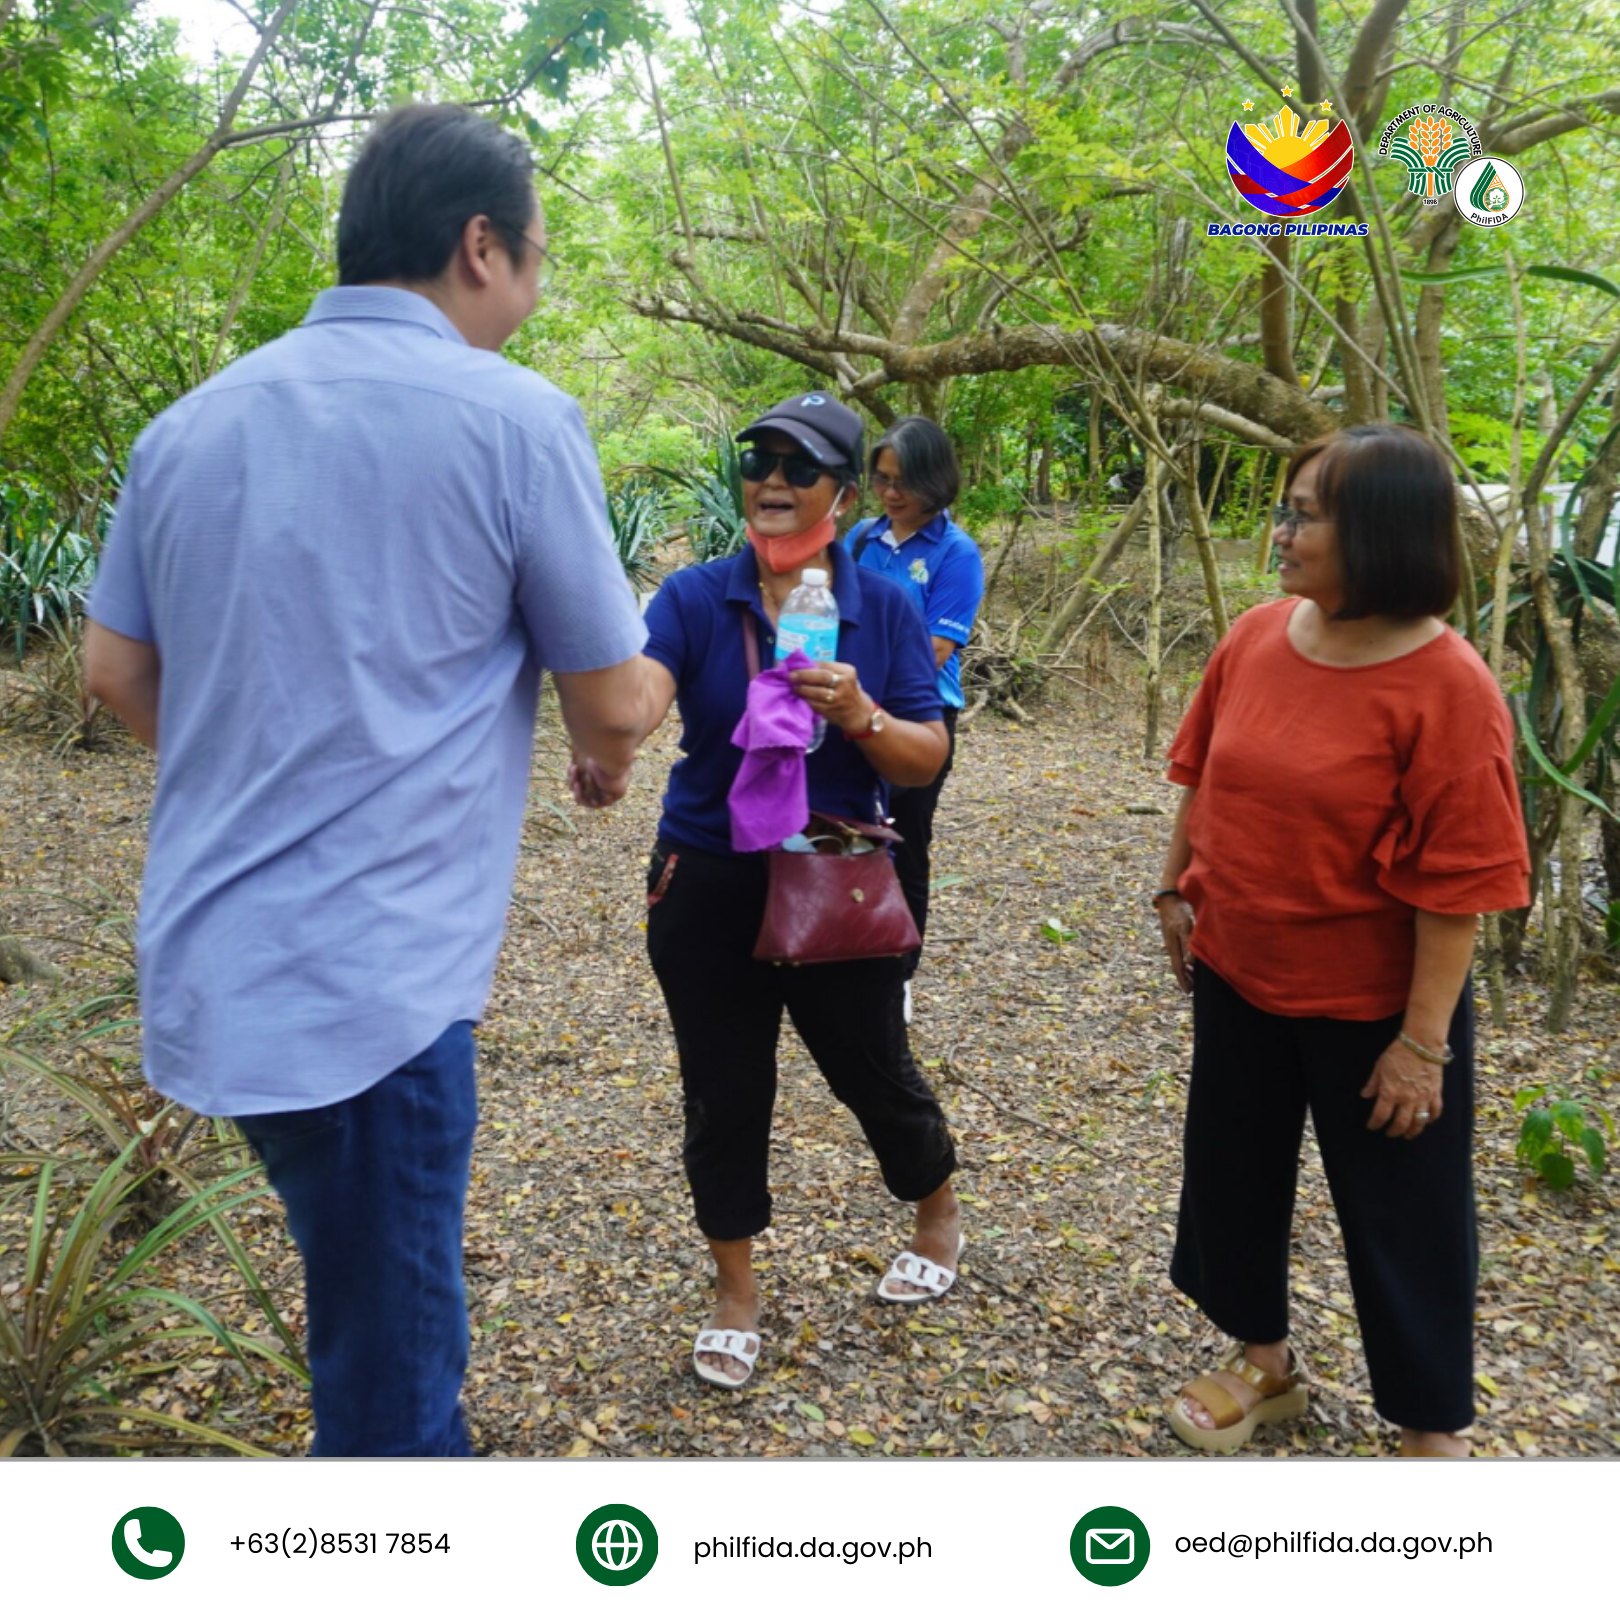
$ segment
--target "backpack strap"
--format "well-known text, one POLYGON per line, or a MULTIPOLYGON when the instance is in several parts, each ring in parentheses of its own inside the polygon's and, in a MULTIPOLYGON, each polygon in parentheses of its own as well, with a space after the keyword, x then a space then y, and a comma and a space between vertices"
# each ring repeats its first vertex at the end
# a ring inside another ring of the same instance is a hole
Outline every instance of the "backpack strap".
POLYGON ((863 553, 871 541, 873 529, 877 520, 873 519, 866 519, 853 530, 846 541, 850 545, 854 562, 859 563, 863 553))

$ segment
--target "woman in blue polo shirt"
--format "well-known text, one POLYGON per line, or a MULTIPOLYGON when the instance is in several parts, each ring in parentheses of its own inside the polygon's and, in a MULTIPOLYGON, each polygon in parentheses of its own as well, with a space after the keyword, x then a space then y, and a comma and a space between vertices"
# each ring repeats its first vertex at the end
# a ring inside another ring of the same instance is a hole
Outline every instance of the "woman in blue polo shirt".
POLYGON ((829 569, 840 620, 837 660, 794 672, 793 687, 827 723, 825 741, 807 757, 808 801, 817 811, 871 821, 881 814, 887 783, 921 786, 941 768, 948 744, 924 628, 905 590, 859 568, 834 538, 837 517, 858 495, 862 425, 853 411, 818 393, 787 400, 739 433, 749 546, 735 557, 685 569, 668 578, 647 610, 654 713, 660 723, 673 700, 680 710, 683 756, 672 769, 649 873, 648 950, 674 1024, 685 1100, 684 1159, 698 1219, 716 1264, 717 1306, 694 1344, 694 1369, 706 1381, 735 1389, 748 1380, 761 1347, 751 1244, 771 1219, 766 1159, 776 1084, 776 1048, 784 1008, 836 1096, 857 1115, 893 1196, 917 1205, 912 1241, 879 1283, 879 1297, 902 1304, 939 1296, 953 1284, 960 1250, 960 1213, 951 1183, 956 1154, 943 1113, 911 1057, 902 1016, 902 965, 897 958, 787 968, 752 959, 766 896, 766 857, 732 850, 727 796, 743 756, 730 740, 747 700, 746 634, 757 638, 760 668, 771 667, 780 606, 808 567, 829 569))
MULTIPOLYGON (((977 545, 951 518, 948 509, 960 488, 960 472, 951 442, 937 423, 920 416, 901 417, 875 445, 871 459, 872 484, 884 508, 882 516, 851 531, 848 544, 861 566, 899 581, 910 590, 925 620, 938 673, 938 693, 951 746, 943 768, 929 785, 896 789, 890 800, 895 829, 904 837, 896 856, 897 874, 921 936, 925 933, 930 889, 930 848, 935 810, 953 763, 957 720, 964 705, 959 653, 970 637, 984 592, 984 569, 977 545)), ((911 987, 921 950, 907 961, 903 1012, 910 1023, 911 987)))

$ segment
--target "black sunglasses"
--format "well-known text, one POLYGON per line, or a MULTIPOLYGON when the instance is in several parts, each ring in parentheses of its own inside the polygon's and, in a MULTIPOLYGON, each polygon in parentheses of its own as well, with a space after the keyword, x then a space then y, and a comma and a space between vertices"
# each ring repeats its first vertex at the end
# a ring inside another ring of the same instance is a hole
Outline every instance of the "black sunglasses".
POLYGON ((802 489, 812 488, 823 476, 830 476, 829 470, 806 454, 795 452, 785 453, 766 451, 753 446, 742 449, 739 459, 739 468, 742 479, 751 482, 764 482, 780 466, 784 477, 791 486, 802 489))

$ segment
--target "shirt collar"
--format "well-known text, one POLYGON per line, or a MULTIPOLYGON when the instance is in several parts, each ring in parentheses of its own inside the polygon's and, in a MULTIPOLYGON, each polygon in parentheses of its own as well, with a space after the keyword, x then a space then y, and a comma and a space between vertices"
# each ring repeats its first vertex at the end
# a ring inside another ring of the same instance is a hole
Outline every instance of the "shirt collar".
POLYGON ((302 324, 309 325, 335 321, 364 320, 388 321, 425 327, 441 337, 466 346, 467 340, 440 308, 424 296, 403 288, 369 285, 331 287, 319 292, 302 324))
MULTIPOLYGON (((859 570, 843 542, 835 542, 830 549, 832 557, 832 587, 841 623, 859 626, 863 598, 859 570)), ((758 561, 752 545, 746 542, 735 558, 726 577, 726 601, 751 605, 763 615, 764 610, 759 580, 758 561)))
MULTIPOLYGON (((944 538, 950 518, 948 509, 936 513, 923 527, 899 544, 903 545, 915 540, 922 540, 931 544, 937 543, 944 538)), ((886 537, 893 526, 886 513, 874 522, 871 534, 874 539, 886 537)))

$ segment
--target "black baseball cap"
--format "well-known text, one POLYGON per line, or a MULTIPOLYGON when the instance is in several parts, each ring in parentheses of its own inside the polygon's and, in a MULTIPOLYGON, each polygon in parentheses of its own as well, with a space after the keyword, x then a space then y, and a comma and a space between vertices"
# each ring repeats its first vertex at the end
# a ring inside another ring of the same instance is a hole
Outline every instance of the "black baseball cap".
POLYGON ((736 435, 737 442, 748 442, 773 429, 789 436, 822 465, 830 467, 847 466, 858 476, 863 464, 863 425, 857 413, 824 393, 812 392, 791 396, 761 416, 736 435))

